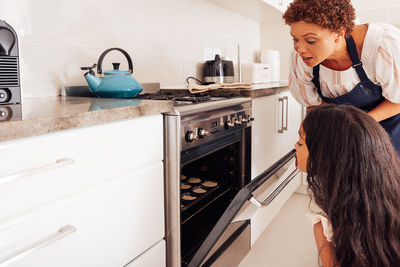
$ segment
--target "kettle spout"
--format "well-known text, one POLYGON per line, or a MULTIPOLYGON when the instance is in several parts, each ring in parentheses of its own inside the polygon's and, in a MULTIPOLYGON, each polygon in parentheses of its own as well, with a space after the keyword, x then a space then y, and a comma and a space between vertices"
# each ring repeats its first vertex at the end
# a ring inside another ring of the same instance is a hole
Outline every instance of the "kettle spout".
POLYGON ((91 91, 95 91, 97 89, 101 82, 101 78, 96 77, 96 76, 89 73, 88 73, 84 76, 88 84, 91 91))

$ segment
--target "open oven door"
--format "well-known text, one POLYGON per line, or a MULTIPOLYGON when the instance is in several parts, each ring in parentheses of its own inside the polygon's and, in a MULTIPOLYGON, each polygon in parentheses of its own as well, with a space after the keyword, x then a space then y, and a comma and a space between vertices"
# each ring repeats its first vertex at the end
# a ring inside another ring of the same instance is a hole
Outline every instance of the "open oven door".
POLYGON ((246 255, 250 249, 250 218, 258 209, 269 206, 297 175, 300 171, 294 167, 295 153, 294 149, 274 164, 268 169, 255 178, 238 192, 230 204, 195 254, 187 266, 191 267, 204 266, 237 266, 246 255))

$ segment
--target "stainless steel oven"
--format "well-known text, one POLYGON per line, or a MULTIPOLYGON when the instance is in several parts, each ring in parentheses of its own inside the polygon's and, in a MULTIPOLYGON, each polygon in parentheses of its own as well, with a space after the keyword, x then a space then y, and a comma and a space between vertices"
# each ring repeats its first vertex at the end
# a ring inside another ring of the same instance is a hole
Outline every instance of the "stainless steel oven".
MULTIPOLYGON (((251 160, 251 125, 253 119, 251 115, 251 100, 246 98, 232 98, 202 104, 176 107, 174 112, 165 115, 165 138, 166 224, 167 258, 167 266, 187 266, 230 204, 237 193, 250 182, 251 160)), ((243 221, 231 225, 224 231, 223 236, 208 254, 205 265, 214 265, 221 261, 227 266, 233 266, 238 264, 250 249, 250 221, 243 221)))

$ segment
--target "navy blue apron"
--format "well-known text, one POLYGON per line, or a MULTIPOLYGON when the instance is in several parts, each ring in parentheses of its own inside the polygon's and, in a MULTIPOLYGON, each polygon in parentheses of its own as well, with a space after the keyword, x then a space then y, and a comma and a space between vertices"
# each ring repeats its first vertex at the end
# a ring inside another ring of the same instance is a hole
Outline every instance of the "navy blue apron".
MULTIPOLYGON (((348 104, 356 107, 366 112, 370 111, 380 104, 385 99, 382 94, 382 87, 375 84, 368 78, 363 68, 357 52, 356 46, 352 37, 346 38, 347 47, 352 61, 352 66, 356 71, 360 80, 360 81, 349 93, 333 98, 326 97, 322 95, 319 79, 319 65, 313 67, 313 73, 314 77, 312 81, 316 87, 319 95, 324 102, 338 104, 348 104)), ((388 133, 390 135, 393 144, 399 155, 400 155, 400 113, 394 116, 379 122, 388 133)))

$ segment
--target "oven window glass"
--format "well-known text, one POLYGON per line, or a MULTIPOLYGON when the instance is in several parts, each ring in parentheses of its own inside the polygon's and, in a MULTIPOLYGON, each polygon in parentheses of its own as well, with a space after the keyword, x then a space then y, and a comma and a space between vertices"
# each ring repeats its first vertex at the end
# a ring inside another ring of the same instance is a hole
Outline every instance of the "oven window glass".
POLYGON ((236 142, 220 149, 213 153, 191 162, 183 166, 181 172, 181 243, 183 263, 188 262, 216 223, 235 195, 241 189, 240 178, 241 169, 240 158, 240 142, 236 142))

